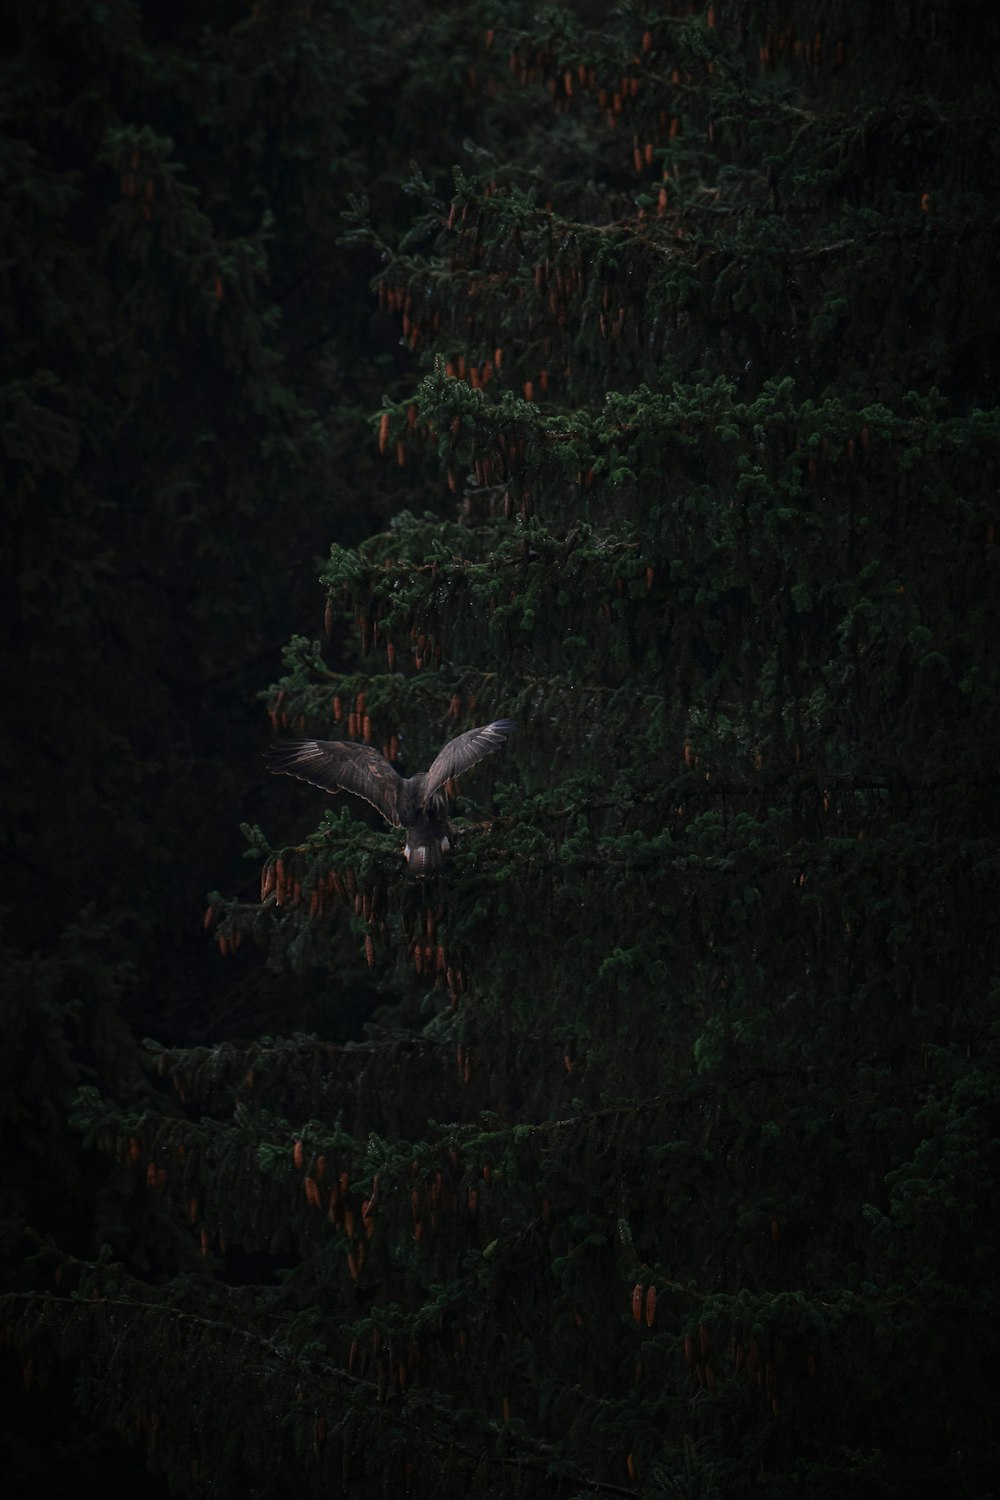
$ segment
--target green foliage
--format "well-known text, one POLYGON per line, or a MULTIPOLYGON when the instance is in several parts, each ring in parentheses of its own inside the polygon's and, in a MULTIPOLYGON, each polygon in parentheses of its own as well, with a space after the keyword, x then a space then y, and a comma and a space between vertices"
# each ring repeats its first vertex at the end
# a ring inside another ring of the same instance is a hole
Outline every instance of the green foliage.
POLYGON ((25 958, 10 947, 4 951, 0 972, 0 1122, 3 1156, 12 1169, 5 1174, 2 1199, 4 1220, 10 1225, 31 1215, 36 1228, 64 1230, 78 1212, 85 1188, 77 1141, 67 1135, 66 1118, 83 1081, 99 1077, 102 1087, 124 1098, 138 1089, 140 1075, 120 1012, 121 995, 135 979, 124 964, 110 965, 101 953, 107 936, 91 915, 65 929, 55 954, 25 958))
MULTIPOLYGON (((400 350, 359 380, 359 416, 337 440, 285 368, 278 321, 261 305, 281 236, 248 195, 227 197, 227 260, 246 310, 222 345, 221 367, 246 381, 256 440, 242 461, 248 506, 313 439, 380 485, 373 526, 335 532, 320 574, 327 636, 294 635, 265 702, 274 732, 372 743, 408 773, 425 767, 444 739, 497 716, 517 718, 517 735, 457 788, 455 849, 440 877, 408 879, 396 830, 296 784, 301 826, 270 806, 243 827, 261 889, 211 897, 207 923, 222 955, 264 953, 269 967, 341 1005, 362 988, 376 1009, 361 1041, 295 1031, 280 1013, 222 1044, 148 1045, 164 1087, 154 1103, 88 1087, 75 1119, 176 1234, 159 1268, 40 1255, 38 1285, 58 1261, 55 1295, 11 1293, 6 1310, 21 1357, 75 1361, 87 1409, 146 1442, 150 1465, 183 1493, 305 1494, 818 1496, 993 1492, 996 1459, 988 1362, 997 1309, 995 1183, 1000 1162, 996 939, 998 679, 996 483, 995 129, 986 106, 992 19, 972 52, 957 8, 866 8, 826 24, 807 0, 770 11, 746 5, 606 9, 501 5, 443 15, 391 8, 359 26, 343 137, 361 151, 351 107, 377 122, 385 164, 345 157, 342 253, 373 257, 373 300, 400 350), (400 149, 428 116, 457 134, 450 160, 400 149), (390 108, 376 63, 414 59, 390 108)), ((279 24, 266 5, 230 33, 297 102, 275 193, 324 120, 313 85, 332 76, 308 50, 301 18, 266 62, 254 29, 279 24)), ((178 287, 218 236, 212 192, 190 193, 164 126, 124 139, 184 220, 165 247, 178 287)), ((186 87, 225 73, 222 46, 202 56, 186 87)), ((25 412, 51 389, 44 380, 17 391, 25 412)), ((329 47, 341 12, 314 5, 329 47)), ((133 254, 154 253, 142 214, 133 254)))

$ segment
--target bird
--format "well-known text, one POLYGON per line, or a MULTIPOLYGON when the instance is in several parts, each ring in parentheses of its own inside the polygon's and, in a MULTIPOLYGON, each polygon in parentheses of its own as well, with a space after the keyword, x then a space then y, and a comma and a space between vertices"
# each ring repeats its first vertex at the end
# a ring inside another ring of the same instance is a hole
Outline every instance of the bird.
POLYGON ((446 783, 469 770, 485 757, 501 749, 517 725, 513 720, 501 719, 464 732, 444 745, 427 771, 405 778, 374 746, 344 741, 302 740, 281 742, 264 753, 270 772, 290 775, 332 792, 343 789, 369 802, 392 826, 405 828, 407 836, 403 852, 412 874, 426 876, 438 873, 451 846, 453 831, 448 819, 446 783))

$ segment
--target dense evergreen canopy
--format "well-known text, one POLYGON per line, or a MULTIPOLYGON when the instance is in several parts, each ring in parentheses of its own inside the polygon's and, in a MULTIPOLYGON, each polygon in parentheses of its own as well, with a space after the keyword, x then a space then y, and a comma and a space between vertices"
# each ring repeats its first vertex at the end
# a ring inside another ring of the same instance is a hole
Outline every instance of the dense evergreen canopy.
POLYGON ((3 985, 6 1275, 0 1322, 21 1425, 65 1424, 55 1454, 3 1439, 24 1488, 59 1493, 120 1433, 132 1462, 183 1495, 834 1497, 994 1493, 998 1455, 991 1348, 998 1326, 995 1187, 1000 1161, 997 926, 998 578, 998 32, 992 9, 949 4, 561 4, 209 5, 197 25, 124 2, 81 11, 17 6, 16 45, 3 72, 4 288, 5 661, 19 708, 0 740, 12 787, 4 815, 15 885, 3 985), (517 720, 518 734, 455 789, 456 847, 441 874, 415 880, 376 813, 262 771, 269 721, 272 736, 372 745, 412 775, 452 737, 493 720, 517 720), (242 823, 251 874, 243 886, 231 832, 242 823))

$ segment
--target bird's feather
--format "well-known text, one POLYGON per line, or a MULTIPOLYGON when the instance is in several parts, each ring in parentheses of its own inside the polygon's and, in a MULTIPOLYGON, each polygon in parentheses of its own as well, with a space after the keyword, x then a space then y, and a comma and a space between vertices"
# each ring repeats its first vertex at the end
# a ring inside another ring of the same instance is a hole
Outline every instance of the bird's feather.
POLYGON ((291 775, 329 791, 346 790, 366 800, 392 825, 400 826, 398 807, 400 790, 403 780, 390 762, 374 747, 340 741, 304 740, 287 742, 270 748, 265 754, 268 766, 272 772, 291 775))
POLYGON ((423 795, 423 804, 425 808, 430 800, 448 780, 462 775, 485 757, 502 748, 508 735, 517 727, 514 721, 501 720, 469 730, 447 743, 438 754, 428 770, 423 795))

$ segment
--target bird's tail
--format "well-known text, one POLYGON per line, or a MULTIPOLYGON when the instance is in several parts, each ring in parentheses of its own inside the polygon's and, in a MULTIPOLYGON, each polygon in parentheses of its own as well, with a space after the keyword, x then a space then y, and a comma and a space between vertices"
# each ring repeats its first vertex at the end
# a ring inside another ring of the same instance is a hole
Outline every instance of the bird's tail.
POLYGON ((417 837, 411 832, 404 850, 411 874, 419 876, 428 876, 438 873, 444 864, 444 856, 449 847, 449 839, 432 836, 417 837))

